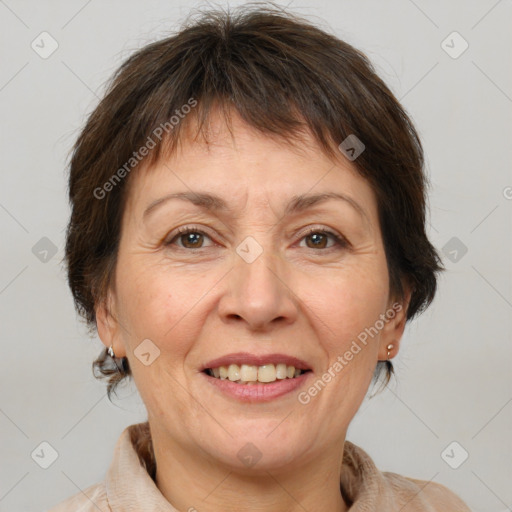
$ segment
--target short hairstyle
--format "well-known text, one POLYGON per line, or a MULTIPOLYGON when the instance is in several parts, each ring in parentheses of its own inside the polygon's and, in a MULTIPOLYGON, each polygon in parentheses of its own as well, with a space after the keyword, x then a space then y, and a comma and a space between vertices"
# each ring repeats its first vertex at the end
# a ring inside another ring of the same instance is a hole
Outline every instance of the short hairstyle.
MULTIPOLYGON (((95 306, 105 300, 107 292, 114 279, 121 224, 131 174, 170 155, 185 136, 185 129, 196 118, 199 133, 207 140, 203 126, 217 105, 230 127, 230 111, 235 110, 247 124, 263 133, 294 144, 307 129, 327 156, 340 156, 339 144, 354 134, 364 145, 364 150, 353 162, 358 173, 367 180, 376 194, 379 218, 388 267, 391 296, 403 300, 405 282, 412 291, 406 314, 407 322, 428 307, 434 298, 437 284, 436 272, 444 270, 440 257, 428 238, 425 229, 427 179, 421 142, 410 118, 362 52, 304 19, 272 4, 258 5, 246 4, 232 11, 212 10, 193 12, 176 34, 143 47, 128 58, 113 75, 103 98, 91 114, 72 149, 69 179, 69 198, 72 210, 66 234, 65 258, 69 283, 77 311, 87 321, 90 335, 96 327, 95 306), (193 115, 180 115, 192 109, 193 115)), ((123 378, 131 374, 127 358, 123 358, 121 367, 113 365, 105 350, 92 365, 108 381, 108 397, 123 378)), ((386 386, 393 372, 391 360, 377 363, 374 382, 385 372, 386 386)))

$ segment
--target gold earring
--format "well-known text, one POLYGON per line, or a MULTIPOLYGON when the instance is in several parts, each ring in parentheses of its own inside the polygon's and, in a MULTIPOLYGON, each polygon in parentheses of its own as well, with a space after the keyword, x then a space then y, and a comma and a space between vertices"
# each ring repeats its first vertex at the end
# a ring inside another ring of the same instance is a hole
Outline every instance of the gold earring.
POLYGON ((389 361, 390 357, 390 352, 393 348, 393 344, 389 344, 387 347, 387 358, 389 361))

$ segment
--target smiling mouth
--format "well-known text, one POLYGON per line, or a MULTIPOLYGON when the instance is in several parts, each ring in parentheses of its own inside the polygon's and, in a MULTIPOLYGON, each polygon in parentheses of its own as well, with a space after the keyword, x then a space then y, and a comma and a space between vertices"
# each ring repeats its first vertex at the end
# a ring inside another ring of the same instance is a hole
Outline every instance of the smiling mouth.
POLYGON ((211 377, 221 380, 227 380, 239 384, 266 384, 275 382, 279 380, 293 379, 303 374, 312 371, 299 369, 292 366, 283 363, 279 364, 268 364, 259 366, 243 364, 231 364, 228 366, 222 366, 214 368, 208 368, 203 371, 211 377))

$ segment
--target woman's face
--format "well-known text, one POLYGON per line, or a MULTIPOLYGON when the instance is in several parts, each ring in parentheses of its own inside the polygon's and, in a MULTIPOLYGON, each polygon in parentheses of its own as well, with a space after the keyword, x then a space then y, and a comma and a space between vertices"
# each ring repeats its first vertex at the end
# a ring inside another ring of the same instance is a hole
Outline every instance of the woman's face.
POLYGON ((404 327, 404 314, 389 297, 388 271, 378 220, 376 199, 370 185, 356 173, 352 164, 342 156, 334 165, 308 137, 300 150, 258 133, 233 116, 235 143, 219 117, 213 122, 209 150, 202 142, 188 142, 171 158, 132 176, 130 192, 124 213, 114 289, 109 298, 118 323, 100 306, 97 311, 99 335, 106 345, 113 343, 117 357, 128 356, 135 383, 145 404, 153 435, 177 450, 243 470, 255 456, 260 469, 284 467, 289 463, 307 462, 322 456, 338 458, 348 426, 365 396, 378 360, 387 358, 387 344, 394 343, 393 356, 404 327), (301 359, 309 371, 296 379, 279 379, 273 383, 240 384, 230 381, 239 377, 234 366, 225 380, 207 375, 204 368, 221 366, 217 359, 235 354, 224 363, 248 364, 246 379, 254 378, 256 368, 263 381, 276 379, 268 363, 286 364, 286 357, 301 359), (296 198, 336 193, 346 198, 317 201, 296 198), (217 201, 200 205, 193 203, 202 193, 218 197, 217 201), (193 199, 155 200, 181 192, 193 199), (177 228, 191 227, 191 233, 178 235, 177 228), (340 242, 322 229, 339 236, 340 242), (219 201, 225 208, 213 208, 219 201))

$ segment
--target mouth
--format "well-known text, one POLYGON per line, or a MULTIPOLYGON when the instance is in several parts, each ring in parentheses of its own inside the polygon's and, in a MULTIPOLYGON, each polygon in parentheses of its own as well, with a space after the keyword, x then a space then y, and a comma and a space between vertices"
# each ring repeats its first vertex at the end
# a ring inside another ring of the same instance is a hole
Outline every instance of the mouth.
POLYGON ((243 364, 237 364, 233 363, 228 365, 223 365, 204 369, 202 373, 219 380, 228 380, 234 383, 244 385, 269 384, 282 380, 296 379, 305 373, 311 372, 311 369, 305 369, 297 368, 293 365, 289 365, 285 363, 279 363, 275 364, 271 363, 261 365, 243 364))
POLYGON ((267 402, 290 395, 307 384, 313 372, 313 368, 303 360, 286 354, 253 354, 246 352, 240 352, 219 357, 204 364, 199 370, 204 376, 208 385, 225 397, 241 402, 252 403, 267 402))
POLYGON ((234 354, 229 354, 212 360, 203 365, 199 370, 216 379, 227 380, 243 384, 252 383, 250 382, 266 384, 274 382, 278 380, 293 379, 299 377, 304 373, 311 371, 311 367, 304 361, 296 357, 285 354, 252 354, 248 352, 239 352, 234 354))

